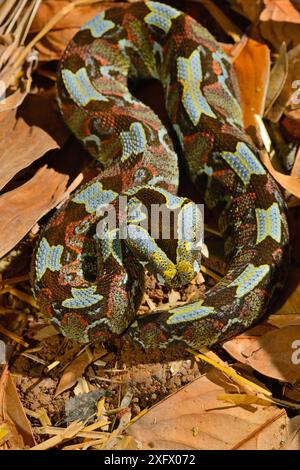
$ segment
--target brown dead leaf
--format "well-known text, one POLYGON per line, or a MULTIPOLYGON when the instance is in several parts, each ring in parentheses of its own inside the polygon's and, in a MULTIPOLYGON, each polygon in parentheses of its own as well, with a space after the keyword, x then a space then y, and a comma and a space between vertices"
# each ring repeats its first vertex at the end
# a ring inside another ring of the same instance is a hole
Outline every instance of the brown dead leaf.
POLYGON ((242 111, 243 111, 244 125, 245 129, 252 127, 256 128, 255 114, 262 116, 264 109, 269 80, 270 70, 270 52, 268 46, 259 43, 253 39, 247 38, 247 40, 244 39, 244 46, 235 59, 233 63, 236 72, 240 90, 242 111))
POLYGON ((31 427, 24 411, 15 386, 7 367, 6 367, 0 379, 0 427, 5 431, 2 442, 0 449, 23 449, 35 445, 35 441, 31 427))
POLYGON ((298 340, 300 344, 300 326, 289 326, 281 328, 272 328, 270 325, 270 331, 259 336, 251 336, 252 329, 247 330, 247 334, 240 335, 224 343, 223 348, 232 356, 239 361, 250 366, 264 375, 285 382, 294 383, 300 380, 300 369, 297 354, 298 340))
POLYGON ((300 41, 300 30, 299 26, 300 20, 300 14, 299 12, 290 0, 264 0, 265 7, 260 16, 259 31, 263 38, 272 44, 275 49, 279 50, 283 42, 286 42, 288 48, 295 47, 300 41))
POLYGON ((270 315, 270 316, 267 321, 270 324, 277 327, 278 328, 282 328, 284 327, 293 325, 300 326, 300 314, 281 314, 283 315, 273 314, 275 315, 270 315))
POLYGON ((71 364, 66 368, 60 380, 57 388, 55 394, 55 398, 64 391, 74 386, 77 381, 82 375, 84 371, 92 361, 93 357, 91 352, 88 347, 86 350, 73 360, 71 364))
POLYGON ((262 2, 259 0, 231 0, 231 8, 234 8, 233 9, 247 18, 252 22, 256 20, 257 19, 260 12, 261 12, 262 6, 261 7, 262 2))
POLYGON ((0 114, 0 190, 10 181, 13 176, 52 149, 59 148, 65 141, 69 134, 58 112, 54 107, 54 103, 47 97, 40 95, 30 95, 25 101, 18 111, 12 110, 0 114))
POLYGON ((288 425, 289 435, 285 444, 282 449, 283 450, 300 450, 300 416, 295 416, 294 418, 290 419, 288 425))
POLYGON ((281 83, 284 83, 279 95, 269 107, 267 114, 267 118, 273 122, 278 122, 288 105, 290 110, 295 109, 299 106, 300 100, 299 98, 300 82, 299 78, 300 74, 300 46, 298 45, 287 53, 284 58, 284 54, 280 56, 281 60, 279 59, 273 68, 271 74, 271 82, 279 82, 282 76, 281 83))
POLYGON ((298 198, 300 198, 300 177, 290 176, 291 175, 286 175, 276 170, 272 164, 269 156, 267 152, 262 151, 260 154, 262 161, 268 170, 274 178, 283 188, 288 190, 292 194, 298 198))
POLYGON ((278 98, 281 93, 288 78, 288 57, 287 52, 286 45, 287 44, 283 43, 280 48, 279 56, 276 62, 272 68, 270 75, 270 80, 267 92, 266 103, 265 115, 267 118, 276 122, 277 115, 271 114, 271 109, 273 105, 278 98))
POLYGON ((263 406, 255 404, 244 406, 233 406, 218 399, 219 395, 224 393, 224 389, 209 380, 206 376, 202 376, 155 406, 135 423, 129 426, 127 432, 137 441, 143 450, 151 449, 162 450, 211 449, 215 450, 228 449, 253 449, 258 450, 274 448, 278 449, 286 439, 287 433, 287 417, 285 411, 272 406, 263 406))
POLYGON ((81 377, 85 370, 90 364, 106 354, 108 352, 103 348, 100 347, 94 351, 94 353, 91 352, 90 348, 86 348, 80 355, 75 358, 72 362, 65 370, 60 380, 57 388, 55 394, 55 398, 64 391, 74 386, 78 379, 81 377))
POLYGON ((44 166, 28 182, 21 186, 0 196, 1 231, 0 236, 0 257, 3 256, 17 244, 28 232, 41 217, 60 202, 66 189, 68 177, 44 166))
MULTIPOLYGON (((61 31, 65 29, 80 28, 84 22, 89 20, 91 16, 96 14, 104 9, 115 6, 115 2, 108 2, 101 0, 86 0, 85 4, 76 6, 72 11, 58 20, 53 29, 57 31, 61 31)), ((44 0, 41 4, 31 26, 30 32, 35 34, 42 30, 51 18, 58 14, 63 9, 71 3, 75 3, 70 0, 44 0)))
POLYGON ((55 325, 48 325, 44 327, 35 332, 32 336, 36 341, 42 341, 47 338, 58 335, 59 334, 59 330, 58 330, 53 326, 55 325))

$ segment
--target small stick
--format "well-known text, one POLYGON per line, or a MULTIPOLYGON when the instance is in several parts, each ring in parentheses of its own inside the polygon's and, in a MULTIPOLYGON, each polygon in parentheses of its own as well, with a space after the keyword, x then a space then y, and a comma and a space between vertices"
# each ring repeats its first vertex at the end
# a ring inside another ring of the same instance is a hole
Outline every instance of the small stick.
POLYGON ((206 274, 212 278, 217 281, 219 281, 223 278, 222 277, 215 273, 213 271, 206 267, 202 265, 201 264, 200 270, 204 273, 206 274))
POLYGON ((10 278, 0 280, 0 287, 2 287, 8 285, 12 285, 29 280, 29 275, 27 274, 23 274, 25 275, 22 275, 10 278))
POLYGON ((29 343, 25 342, 21 337, 14 333, 8 330, 4 327, 1 324, 0 326, 0 332, 14 341, 22 345, 27 348, 28 346, 29 348, 29 343))

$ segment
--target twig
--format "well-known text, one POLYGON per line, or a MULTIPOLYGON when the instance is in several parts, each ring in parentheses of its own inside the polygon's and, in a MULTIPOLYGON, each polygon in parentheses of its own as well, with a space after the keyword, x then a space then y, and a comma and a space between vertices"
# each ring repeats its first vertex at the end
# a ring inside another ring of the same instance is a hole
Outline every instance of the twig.
POLYGON ((24 346, 24 347, 28 347, 29 345, 29 343, 25 342, 21 337, 14 333, 8 330, 4 327, 1 324, 0 326, 0 332, 14 341, 24 346))
POLYGON ((208 268, 203 265, 201 265, 200 269, 201 271, 209 276, 218 282, 219 281, 223 278, 208 268))
POLYGON ((240 382, 245 385, 246 385, 255 390, 255 391, 267 396, 272 396, 272 393, 268 390, 245 378, 234 371, 227 366, 220 364, 209 357, 208 356, 188 348, 187 350, 194 355, 196 359, 200 359, 208 363, 214 367, 220 370, 225 374, 240 382))

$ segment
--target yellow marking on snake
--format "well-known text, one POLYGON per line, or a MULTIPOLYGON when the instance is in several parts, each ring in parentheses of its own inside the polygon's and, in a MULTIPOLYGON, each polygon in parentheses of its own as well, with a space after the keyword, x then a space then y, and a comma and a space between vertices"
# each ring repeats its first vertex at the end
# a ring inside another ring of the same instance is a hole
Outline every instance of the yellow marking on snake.
POLYGON ((252 174, 261 175, 265 175, 266 173, 265 169, 247 145, 243 142, 239 142, 236 147, 236 151, 232 152, 224 151, 220 153, 222 157, 239 177, 245 185, 248 185, 252 174))
POLYGON ((242 297, 249 292, 255 288, 262 280, 270 270, 270 266, 266 264, 256 267, 252 264, 249 264, 245 269, 234 281, 229 284, 229 287, 233 286, 237 286, 235 297, 242 297))
POLYGON ((73 309, 85 308, 95 304, 104 298, 99 294, 95 294, 96 288, 95 286, 85 288, 71 288, 72 297, 66 299, 62 302, 62 306, 73 309))
POLYGON ((62 78, 65 86, 71 98, 75 101, 78 106, 82 106, 84 107, 93 100, 98 101, 109 101, 107 97, 106 97, 96 90, 96 89, 92 84, 84 66, 74 73, 67 69, 62 69, 62 78))
POLYGON ((150 25, 155 26, 160 29, 167 33, 170 29, 172 25, 172 21, 171 20, 176 18, 183 13, 167 5, 161 4, 157 2, 151 1, 144 2, 151 11, 151 12, 146 15, 144 19, 145 22, 150 25))
POLYGON ((281 216, 279 208, 278 203, 274 202, 269 208, 265 210, 260 208, 256 208, 257 233, 257 237, 256 244, 260 243, 268 236, 269 236, 279 243, 281 239, 281 216))
POLYGON ((204 318, 214 312, 214 307, 204 306, 202 305, 204 301, 200 299, 200 301, 190 304, 172 309, 169 311, 173 314, 167 319, 167 323, 171 325, 174 324, 191 321, 204 318))
POLYGON ((177 79, 183 86, 182 103, 190 119, 195 127, 198 123, 202 114, 202 113, 212 118, 216 118, 216 116, 212 110, 206 99, 203 95, 200 86, 203 78, 200 54, 199 50, 195 49, 189 58, 179 57, 177 59, 177 79))

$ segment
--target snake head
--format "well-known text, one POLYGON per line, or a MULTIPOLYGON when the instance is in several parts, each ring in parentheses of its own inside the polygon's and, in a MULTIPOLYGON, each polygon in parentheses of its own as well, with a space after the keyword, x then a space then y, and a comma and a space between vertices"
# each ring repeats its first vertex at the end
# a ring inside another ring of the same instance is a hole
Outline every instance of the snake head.
POLYGON ((201 207, 187 198, 180 197, 170 193, 164 189, 150 186, 142 186, 127 193, 128 199, 128 208, 125 243, 141 263, 156 276, 159 282, 167 284, 172 287, 179 287, 189 283, 200 269, 201 253, 204 249, 203 238, 203 219, 201 207))

